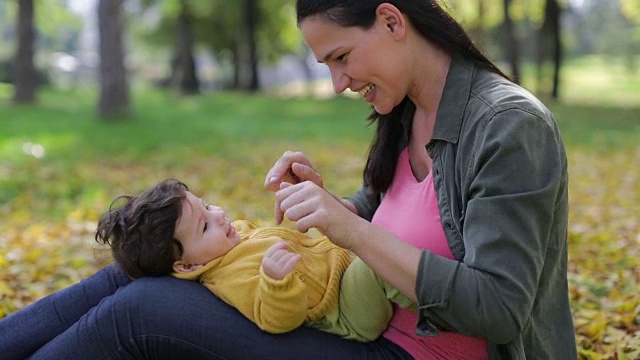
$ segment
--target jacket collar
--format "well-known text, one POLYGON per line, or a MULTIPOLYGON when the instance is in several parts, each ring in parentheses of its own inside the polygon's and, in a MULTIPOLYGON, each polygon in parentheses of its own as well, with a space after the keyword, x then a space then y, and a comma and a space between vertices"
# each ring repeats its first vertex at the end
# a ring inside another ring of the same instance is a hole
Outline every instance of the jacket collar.
POLYGON ((451 62, 441 100, 439 105, 434 129, 432 139, 442 140, 453 143, 457 143, 459 138, 464 114, 470 95, 471 89, 471 85, 475 70, 475 66, 471 63, 458 58, 454 57, 451 62))

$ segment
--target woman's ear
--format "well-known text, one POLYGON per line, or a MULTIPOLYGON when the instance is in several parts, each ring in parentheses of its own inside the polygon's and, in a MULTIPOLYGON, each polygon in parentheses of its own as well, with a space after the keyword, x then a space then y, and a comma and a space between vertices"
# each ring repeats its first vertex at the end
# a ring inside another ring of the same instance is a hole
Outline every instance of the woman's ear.
POLYGON ((194 271, 202 267, 204 265, 200 264, 189 264, 184 262, 180 260, 178 260, 173 263, 173 268, 174 272, 179 273, 186 273, 194 271))
POLYGON ((387 31, 396 39, 401 39, 405 36, 406 30, 406 21, 404 16, 400 10, 392 4, 388 3, 382 3, 377 7, 376 11, 377 21, 380 21, 387 31))

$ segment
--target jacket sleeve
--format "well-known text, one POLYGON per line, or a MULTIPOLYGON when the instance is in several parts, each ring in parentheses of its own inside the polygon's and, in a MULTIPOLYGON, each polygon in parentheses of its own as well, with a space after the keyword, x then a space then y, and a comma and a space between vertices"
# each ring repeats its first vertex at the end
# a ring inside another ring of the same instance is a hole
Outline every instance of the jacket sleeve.
POLYGON ((369 221, 371 221, 376 210, 380 203, 379 197, 375 195, 371 189, 365 185, 357 191, 354 195, 344 198, 353 203, 357 210, 359 216, 369 221))
POLYGON ((294 271, 281 280, 276 280, 266 275, 261 266, 260 271, 259 287, 256 293, 252 311, 252 315, 255 322, 261 329, 271 333, 282 333, 290 331, 302 325, 306 319, 308 309, 305 286, 298 273, 294 271))
POLYGON ((549 243, 550 234, 557 214, 562 182, 566 181, 566 157, 553 122, 523 110, 512 109, 497 113, 476 135, 475 153, 466 170, 468 198, 464 210, 461 230, 465 248, 463 263, 439 257, 428 251, 423 252, 418 271, 416 289, 421 317, 418 331, 434 331, 434 324, 468 335, 486 338, 493 343, 502 344, 510 342, 527 325, 537 291, 547 252, 560 245, 549 243))

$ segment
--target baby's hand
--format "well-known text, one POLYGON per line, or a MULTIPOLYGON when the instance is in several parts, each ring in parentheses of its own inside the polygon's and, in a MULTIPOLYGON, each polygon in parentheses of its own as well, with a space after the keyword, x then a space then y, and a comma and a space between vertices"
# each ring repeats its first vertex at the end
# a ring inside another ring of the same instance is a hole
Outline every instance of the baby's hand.
POLYGON ((283 240, 271 246, 264 255, 262 262, 263 271, 270 277, 276 280, 281 280, 292 271, 297 263, 302 258, 300 254, 291 252, 286 249, 287 244, 283 240))

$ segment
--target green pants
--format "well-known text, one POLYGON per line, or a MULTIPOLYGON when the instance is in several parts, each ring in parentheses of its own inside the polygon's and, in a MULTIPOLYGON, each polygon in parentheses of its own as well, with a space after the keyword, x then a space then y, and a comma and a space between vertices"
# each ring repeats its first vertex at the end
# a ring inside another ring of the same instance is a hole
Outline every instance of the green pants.
POLYGON ((320 319, 305 325, 349 339, 365 342, 377 339, 387 327, 393 313, 392 302, 396 303, 403 308, 415 308, 415 304, 407 297, 391 286, 374 273, 360 258, 356 257, 354 261, 349 265, 342 277, 339 298, 339 305, 327 315, 320 319))

